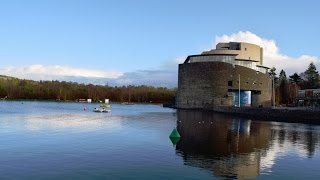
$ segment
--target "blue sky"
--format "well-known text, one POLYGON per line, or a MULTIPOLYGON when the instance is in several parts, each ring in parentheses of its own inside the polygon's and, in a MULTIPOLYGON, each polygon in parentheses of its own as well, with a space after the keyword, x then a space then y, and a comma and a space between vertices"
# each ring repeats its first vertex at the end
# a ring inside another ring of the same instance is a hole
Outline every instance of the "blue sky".
POLYGON ((132 1, 110 0, 0 0, 0 74, 8 75, 35 80, 44 79, 72 80, 80 82, 117 85, 124 84, 141 84, 176 87, 178 65, 187 55, 195 54, 214 47, 215 43, 222 40, 239 40, 257 43, 267 49, 270 46, 277 49, 266 55, 269 64, 278 68, 283 68, 290 74, 297 71, 301 73, 310 62, 314 61, 318 68, 320 54, 319 37, 320 22, 318 18, 320 14, 318 1, 275 1, 271 0, 260 2, 252 0, 242 1, 224 1, 200 0, 194 1, 172 0, 138 0, 132 1), (287 69, 283 65, 292 63, 293 65, 287 69))

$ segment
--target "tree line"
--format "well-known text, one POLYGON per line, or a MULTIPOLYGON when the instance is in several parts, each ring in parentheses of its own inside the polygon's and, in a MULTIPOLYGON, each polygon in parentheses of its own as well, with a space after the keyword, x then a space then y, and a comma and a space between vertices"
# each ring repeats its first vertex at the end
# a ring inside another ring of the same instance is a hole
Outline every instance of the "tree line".
MULTIPOLYGON (((37 81, 21 79, 0 75, 0 98, 15 99, 29 99, 48 100, 75 101, 81 99, 91 99, 95 102, 106 99, 110 99, 110 101, 119 102, 147 102, 164 103, 173 102, 176 92, 175 88, 144 86, 136 86, 132 85, 126 86, 116 86, 84 84, 74 82, 58 81, 37 81)), ((315 89, 320 88, 319 78, 319 74, 314 63, 311 62, 306 70, 299 74, 296 72, 288 77, 283 69, 279 72, 279 77, 276 73, 276 68, 274 67, 270 69, 269 74, 274 78, 275 94, 275 98, 276 104, 285 104, 287 105, 294 104, 299 89, 315 89)))
POLYGON ((93 102, 102 101, 105 99, 109 99, 114 102, 153 102, 157 103, 172 102, 174 97, 176 93, 176 89, 161 87, 143 86, 145 85, 137 86, 130 85, 128 86, 114 86, 116 87, 105 85, 81 84, 81 83, 61 81, 37 81, 21 79, 10 77, 4 76, 0 76, 0 98, 15 99, 26 99, 49 100, 72 101, 76 101, 80 99, 92 99, 93 102))
POLYGON ((275 67, 271 68, 269 73, 273 78, 274 76, 275 92, 275 98, 276 104, 285 104, 287 105, 294 104, 296 99, 298 90, 303 89, 315 89, 320 88, 319 78, 319 74, 313 62, 311 62, 308 67, 305 71, 299 74, 296 72, 288 77, 283 69, 280 71, 279 76, 277 76, 275 67))

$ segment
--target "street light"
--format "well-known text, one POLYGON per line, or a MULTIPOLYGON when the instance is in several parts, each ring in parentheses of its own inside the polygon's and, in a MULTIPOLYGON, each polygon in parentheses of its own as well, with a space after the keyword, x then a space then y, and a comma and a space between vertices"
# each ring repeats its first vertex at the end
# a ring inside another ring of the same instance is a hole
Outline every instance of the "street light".
POLYGON ((274 109, 275 105, 275 91, 274 78, 274 74, 272 74, 272 96, 273 100, 272 98, 273 103, 272 101, 273 106, 272 106, 274 109))
POLYGON ((239 89, 238 87, 239 95, 239 99, 238 97, 239 104, 239 108, 241 106, 240 103, 241 105, 240 101, 241 97, 240 96, 241 92, 240 94, 240 73, 239 76, 239 89))

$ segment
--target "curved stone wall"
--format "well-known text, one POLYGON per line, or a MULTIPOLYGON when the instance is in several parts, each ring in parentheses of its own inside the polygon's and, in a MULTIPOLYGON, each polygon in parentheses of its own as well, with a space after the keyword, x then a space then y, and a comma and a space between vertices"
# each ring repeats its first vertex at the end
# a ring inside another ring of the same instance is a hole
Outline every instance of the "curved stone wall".
POLYGON ((272 83, 271 78, 267 75, 245 67, 239 66, 233 66, 233 65, 221 62, 200 62, 198 63, 185 63, 179 65, 178 88, 176 103, 177 108, 192 109, 200 109, 218 106, 233 106, 232 96, 229 91, 237 91, 239 88, 239 74, 240 76, 240 89, 246 91, 252 91, 251 102, 251 107, 257 107, 261 106, 266 107, 271 107, 272 83))

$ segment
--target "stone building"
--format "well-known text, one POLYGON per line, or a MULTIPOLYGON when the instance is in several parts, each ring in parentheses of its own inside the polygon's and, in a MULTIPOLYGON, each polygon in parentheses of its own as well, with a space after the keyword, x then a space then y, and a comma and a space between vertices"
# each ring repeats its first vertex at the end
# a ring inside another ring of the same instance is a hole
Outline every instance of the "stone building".
POLYGON ((232 42, 228 43, 218 43, 215 49, 201 53, 203 54, 188 56, 183 64, 179 64, 178 85, 178 89, 176 101, 176 108, 193 109, 211 108, 217 106, 233 106, 262 107, 267 107, 271 106, 272 85, 272 80, 268 73, 268 68, 263 65, 263 49, 257 45, 240 42, 232 42))
POLYGON ((297 96, 296 99, 297 106, 302 107, 308 107, 319 108, 320 106, 320 89, 306 89, 302 90, 298 90, 297 96))

